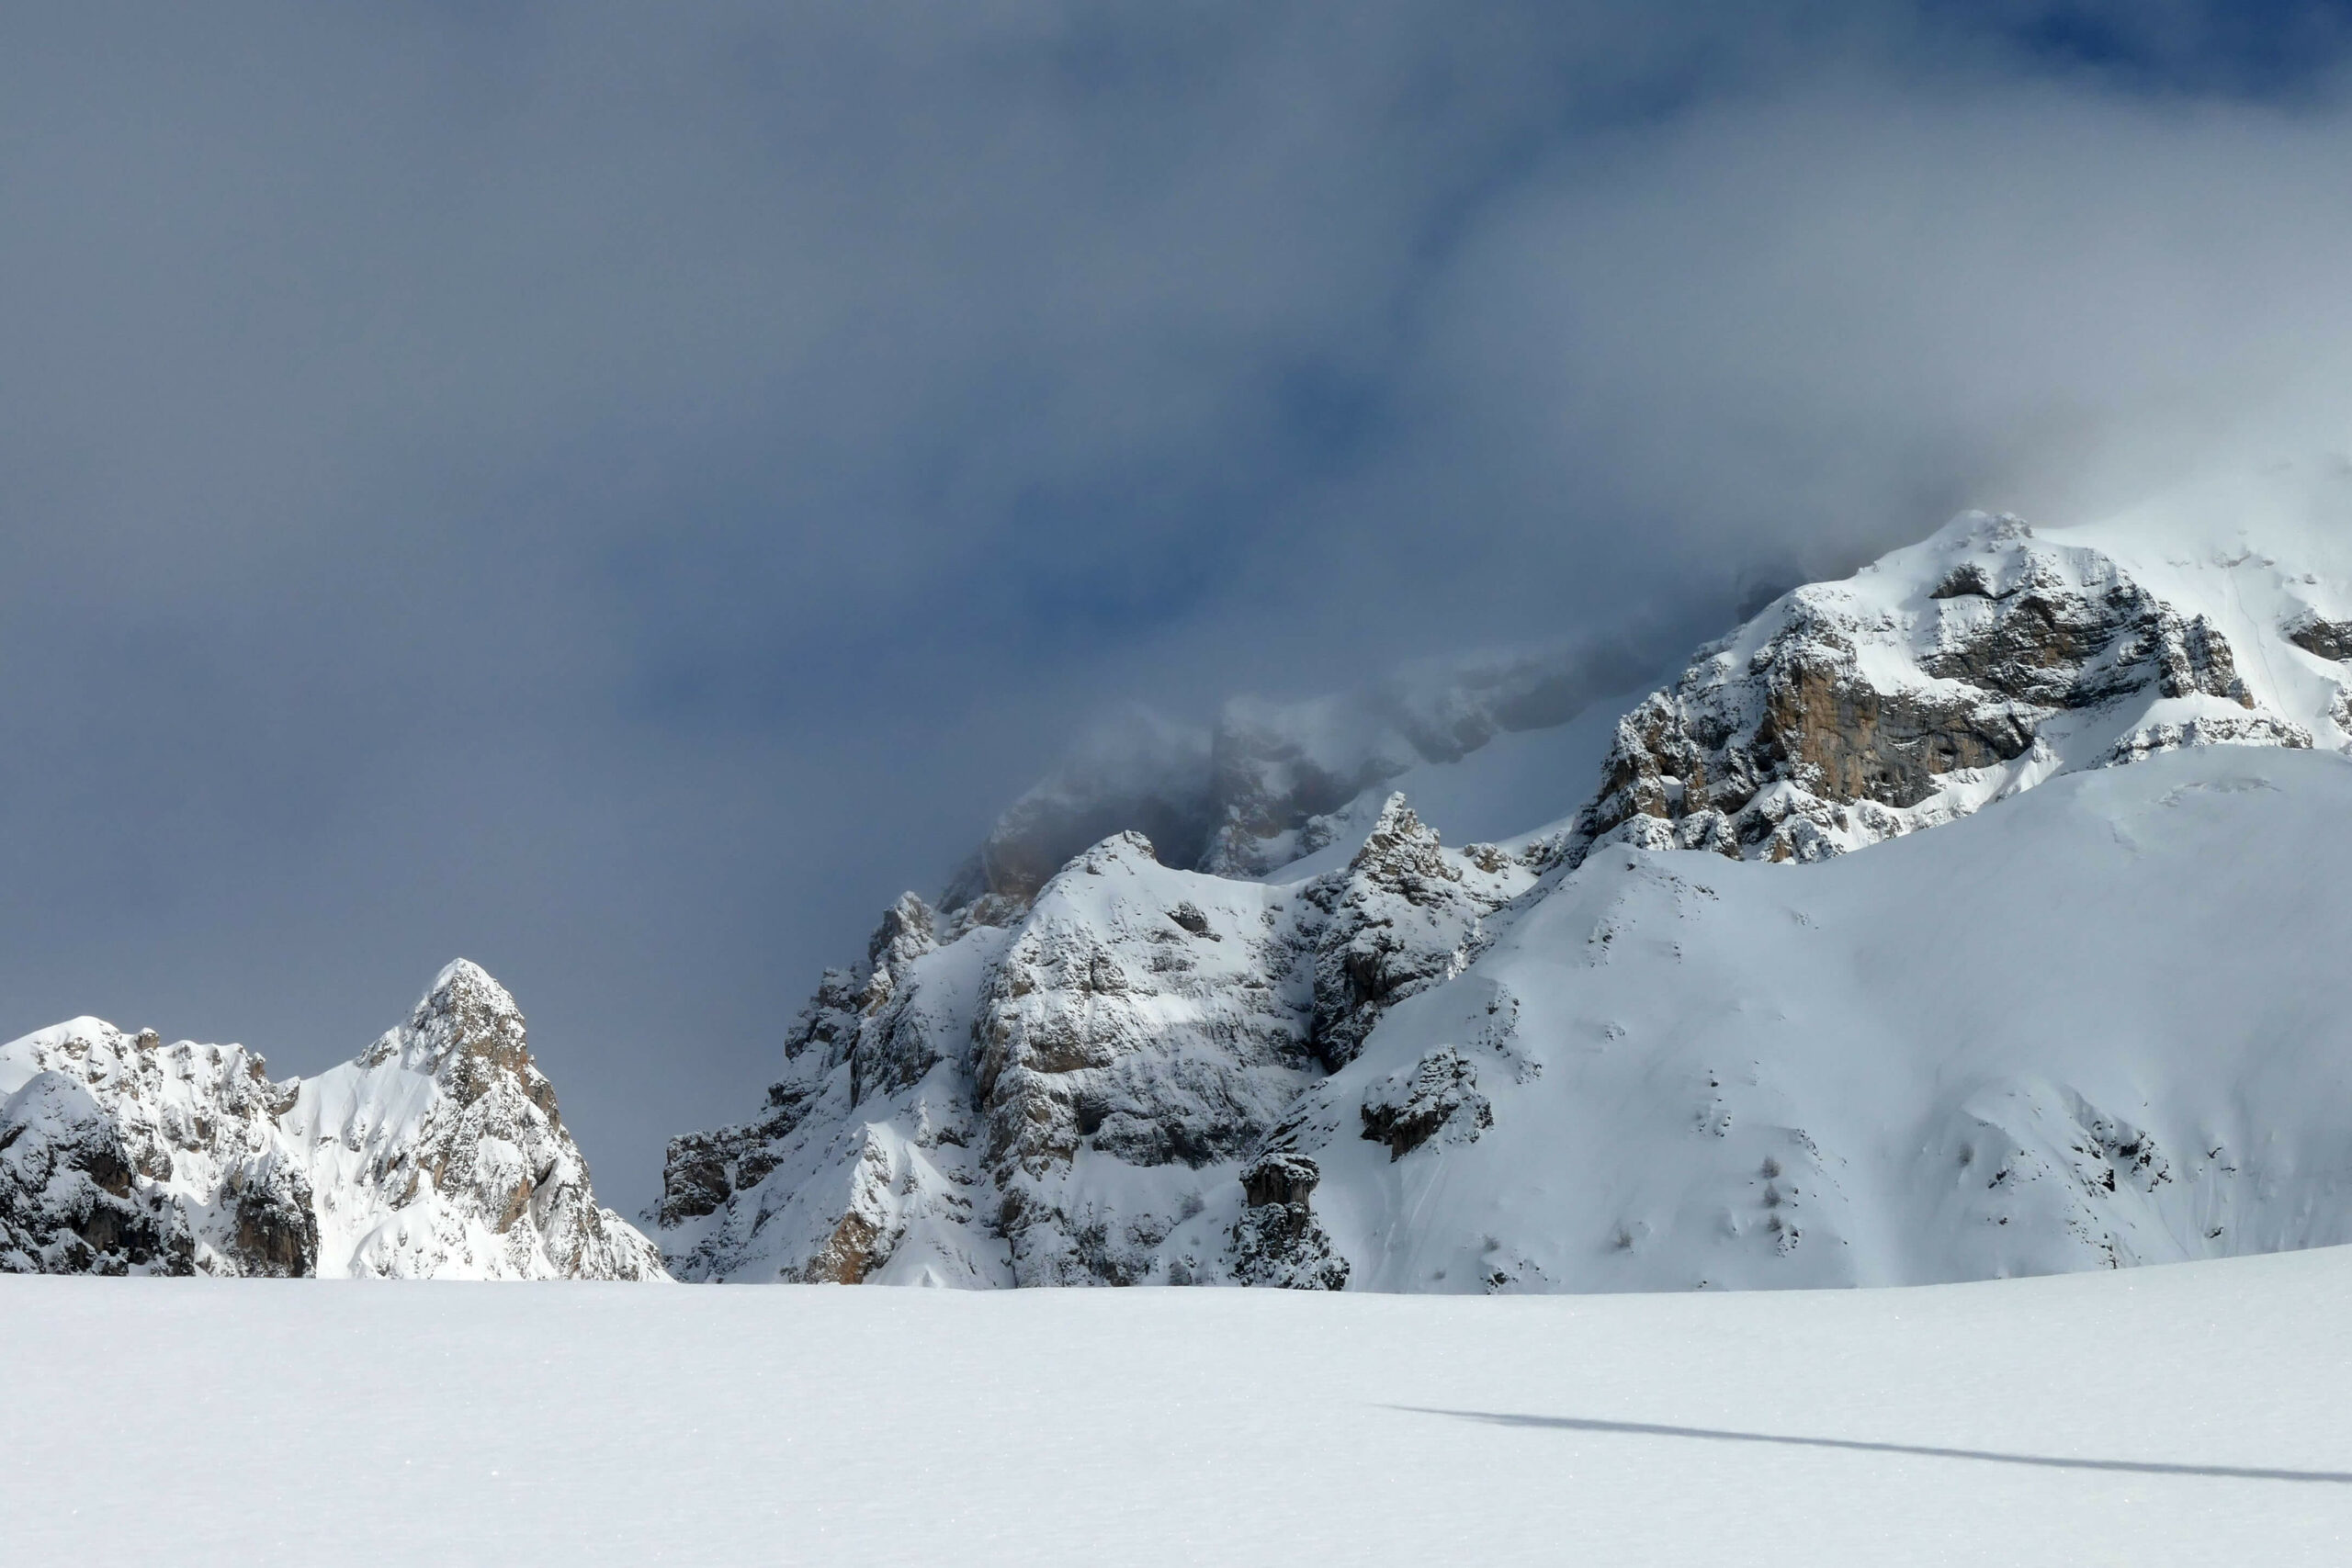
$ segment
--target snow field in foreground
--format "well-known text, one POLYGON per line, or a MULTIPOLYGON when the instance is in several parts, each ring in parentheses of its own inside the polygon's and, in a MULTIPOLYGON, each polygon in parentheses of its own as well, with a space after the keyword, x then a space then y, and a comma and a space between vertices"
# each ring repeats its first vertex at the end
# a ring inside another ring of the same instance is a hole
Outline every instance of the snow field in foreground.
POLYGON ((569 1285, 356 1285, 314 1282, 0 1278, 0 1320, 12 1350, 0 1415, 0 1557, 10 1562, 211 1562, 1712 1563, 2340 1563, 2352 1536, 2352 1362, 2341 1326, 2352 1248, 2124 1271, 1909 1290, 1480 1299, 1216 1291, 957 1292, 569 1285))

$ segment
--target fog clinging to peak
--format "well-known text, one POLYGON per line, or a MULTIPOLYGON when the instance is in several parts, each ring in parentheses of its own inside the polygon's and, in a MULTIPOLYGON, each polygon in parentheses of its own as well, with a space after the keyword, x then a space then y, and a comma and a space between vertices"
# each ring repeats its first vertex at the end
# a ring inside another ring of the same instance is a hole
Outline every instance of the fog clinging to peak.
POLYGON ((83 1012, 262 1049, 279 1071, 313 1071, 356 1051, 460 953, 512 986, 610 1203, 633 1211, 651 1194, 662 1137, 747 1111, 819 966, 845 960, 899 887, 935 888, 1004 803, 1105 714, 1134 705, 1193 719, 1232 692, 1312 694, 1458 649, 1627 632, 1669 647, 1712 634, 1757 589, 1846 569, 1978 504, 2060 524, 2119 509, 2218 468, 2321 459, 2352 446, 2348 28, 2335 6, 1799 5, 1754 10, 1598 4, 1144 6, 995 0, 986 5, 427 5, 348 13, 265 3, 20 11, 0 35, 0 1036, 83 1012))

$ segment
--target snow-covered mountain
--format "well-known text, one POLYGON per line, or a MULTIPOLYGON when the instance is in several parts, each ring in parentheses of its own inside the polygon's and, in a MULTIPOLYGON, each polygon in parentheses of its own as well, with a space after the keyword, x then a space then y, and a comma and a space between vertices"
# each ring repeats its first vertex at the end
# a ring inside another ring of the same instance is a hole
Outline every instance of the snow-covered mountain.
POLYGON ((2300 1246, 2352 1237, 2352 1100, 2326 976, 2352 891, 2335 826, 2352 805, 2352 568, 2337 535, 2130 520, 2039 537, 2018 519, 1973 513, 1844 581, 1800 588, 1768 606, 1614 724, 1556 726, 1555 747, 1487 744, 1343 781, 1262 818, 1232 810, 1180 870, 1135 832, 1113 832, 1046 877, 964 877, 938 910, 902 897, 855 965, 826 975, 755 1120, 673 1143, 658 1218, 673 1269, 686 1278, 997 1284, 1218 1281, 1401 1290, 1578 1290, 1945 1280, 2300 1246), (1512 835, 1448 849, 1402 795, 1421 771, 1452 799, 1539 800, 1512 835))
POLYGON ((1042 1283, 1224 1277, 1215 1227, 1231 1224, 1242 1166, 1299 1096, 1356 1050, 1382 1005, 1456 973, 1489 915, 1533 882, 1526 869, 1499 854, 1485 864, 1449 852, 1399 804, 1348 867, 1306 883, 1276 886, 1162 868, 1140 835, 1117 835, 1073 862, 1002 926, 937 915, 910 895, 891 909, 858 967, 831 973, 786 1042, 786 1071, 756 1122, 673 1143, 661 1213, 674 1268, 684 1276, 1042 1283))
POLYGON ((1621 723, 1600 788, 1564 846, 1570 857, 1619 830, 1652 847, 1708 848, 1740 856, 1811 860, 1951 820, 2062 773, 2188 745, 2341 746, 2352 734, 2336 652, 2352 650, 2321 580, 2251 552, 2133 558, 2087 530, 2042 541, 2018 518, 1972 513, 1843 582, 1799 588, 1698 657, 1670 687, 1649 697, 1621 723))
POLYGON ((264 1061, 239 1046, 164 1043, 152 1030, 130 1035, 97 1019, 77 1018, 0 1046, 0 1271, 497 1279, 652 1279, 662 1275, 656 1249, 628 1224, 595 1203, 586 1167, 527 1048, 524 1019, 510 995, 478 966, 460 959, 445 969, 409 1018, 353 1061, 310 1079, 269 1080, 264 1061))

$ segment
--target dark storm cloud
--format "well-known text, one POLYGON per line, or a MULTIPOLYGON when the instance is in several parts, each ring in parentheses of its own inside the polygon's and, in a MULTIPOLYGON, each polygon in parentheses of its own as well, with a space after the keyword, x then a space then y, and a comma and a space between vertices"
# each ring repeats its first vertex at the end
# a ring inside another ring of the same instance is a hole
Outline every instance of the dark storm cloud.
POLYGON ((81 1010, 255 1045, 300 1071, 348 1055, 459 952, 514 985, 613 1199, 643 1201, 662 1135, 745 1109, 819 963, 842 959, 899 886, 933 886, 1001 803, 1106 703, 1196 708, 1234 687, 1342 685, 1402 658, 1636 623, 1702 632, 1756 581, 1839 566, 1979 502, 2069 516, 2219 458, 2339 443, 2352 318, 2340 299, 2343 17, 2331 6, 1794 6, 1726 25, 1718 7, 1509 6, 1202 6, 1014 5, 19 8, 0 31, 0 985, 11 1033, 81 1010))

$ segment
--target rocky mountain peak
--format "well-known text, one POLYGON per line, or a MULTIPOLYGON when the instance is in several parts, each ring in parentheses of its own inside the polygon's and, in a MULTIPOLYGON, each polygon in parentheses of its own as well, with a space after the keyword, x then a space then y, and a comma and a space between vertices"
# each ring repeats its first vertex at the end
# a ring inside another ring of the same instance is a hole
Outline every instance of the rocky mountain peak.
POLYGON ((933 912, 919 896, 910 891, 902 894, 884 916, 867 944, 867 963, 876 968, 899 968, 935 945, 933 912))
POLYGON ((520 1278, 656 1278, 662 1272, 650 1244, 593 1201, 586 1167, 556 1114, 554 1089, 530 1059, 523 1017, 513 998, 479 966, 460 960, 444 970, 404 1022, 353 1061, 306 1080, 270 1081, 262 1059, 234 1045, 164 1044, 153 1030, 128 1036, 101 1021, 82 1018, 0 1046, 0 1270, 520 1278))
POLYGON ((828 974, 786 1045, 785 1074, 754 1122, 673 1140, 659 1216, 683 1276, 850 1280, 925 1278, 958 1283, 1078 1283, 1244 1278, 1332 1287, 1348 1271, 1319 1247, 1302 1188, 1244 1222, 1245 1168, 1263 1172, 1268 1139, 1320 1072, 1349 1058, 1387 1007, 1455 974, 1483 942, 1483 921, 1533 879, 1516 861, 1481 866, 1446 850, 1401 795, 1388 801, 1350 865, 1285 886, 1169 868, 1139 831, 1115 832, 1071 857, 1006 925, 933 918, 903 897, 885 918, 861 966, 828 974))
POLYGON ((526 1020, 510 993, 477 964, 459 958, 445 967, 415 1005, 405 1023, 383 1035, 361 1058, 362 1065, 371 1066, 396 1060, 410 1069, 437 1076, 448 1071, 463 1081, 469 1092, 479 1093, 492 1072, 537 1074, 528 1051, 526 1020))
POLYGON ((413 1276, 452 1272, 496 1278, 650 1278, 662 1274, 654 1250, 630 1226, 594 1203, 585 1161, 560 1121, 552 1085, 532 1060, 524 1016, 510 994, 477 964, 460 959, 444 969, 402 1026, 389 1032, 355 1062, 304 1082, 285 1124, 311 1151, 312 1185, 333 1199, 322 1201, 322 1267, 355 1274, 413 1276))
MULTIPOLYGON (((2020 518, 1966 513, 1928 540, 1840 582, 1811 584, 1784 595, 1730 637, 1702 649, 1682 674, 1621 720, 1599 790, 1581 814, 1568 860, 1605 839, 1778 861, 1811 861, 1965 815, 1991 800, 2071 768, 2125 761, 2170 746, 2215 741, 2310 747, 2314 734, 2290 692, 2258 694, 2241 673, 2229 635, 2204 608, 2172 602, 2111 552, 2086 543, 2037 536, 2020 518)), ((2275 639, 2278 628, 2256 626, 2247 635, 2275 639)))
MULTIPOLYGON (((560 1117, 553 1085, 538 1069, 529 1052, 526 1019, 511 994, 480 965, 461 957, 444 967, 402 1026, 388 1032, 357 1060, 365 1069, 393 1066, 431 1078, 441 1093, 460 1107, 487 1099, 520 1099, 552 1127, 560 1130, 560 1117)), ((502 1120, 494 1110, 486 1120, 502 1120)))
POLYGON ((1391 890, 1401 890, 1409 883, 1435 880, 1459 882, 1463 873, 1444 856, 1438 834, 1420 821, 1402 793, 1392 793, 1385 800, 1368 836, 1350 862, 1350 871, 1391 890))
MULTIPOLYGON (((1552 1289, 1650 1269, 1650 1236, 1698 1225, 1676 1248, 1739 1248, 1741 1278, 1847 1279, 1829 1212, 1862 1143, 1831 1151, 1781 1093, 1753 1042, 1805 1032, 1845 977, 1768 1009, 1747 998, 1789 966, 1820 962, 1815 919, 1872 918, 1786 908, 1726 924, 1725 904, 1800 897, 1759 886, 1784 874, 1673 855, 1590 855, 1601 844, 1801 863, 1951 821, 2058 777, 2219 741, 2290 750, 2352 747, 2352 581, 2190 534, 2035 530, 2015 515, 1974 513, 1846 579, 1781 594, 1622 716, 1591 789, 1596 752, 1520 740, 1486 749, 1496 769, 1566 768, 1507 784, 1539 812, 1522 836, 1452 850, 1391 782, 1414 770, 1461 802, 1481 788, 1476 750, 1541 712, 1578 749, 1577 679, 1536 679, 1533 666, 1303 704, 1237 700, 1204 737, 1148 732, 1122 763, 1059 776, 1009 810, 975 871, 935 911, 910 895, 887 910, 861 961, 828 974, 786 1040, 782 1075, 754 1121, 673 1141, 659 1214, 673 1266, 686 1278, 1007 1285, 1227 1281, 1301 1288, 1552 1289), (1672 1129, 1638 1147, 1658 1163, 1629 1187, 1614 1154, 1629 1117, 1672 1129), (1692 1207, 1677 1195, 1712 1181, 1732 1199, 1692 1207)), ((1989 1117, 2113 1163, 2148 1146, 2143 1126, 2027 1084, 1989 1117)), ((1798 886, 1856 886, 1847 873, 1798 886)))

